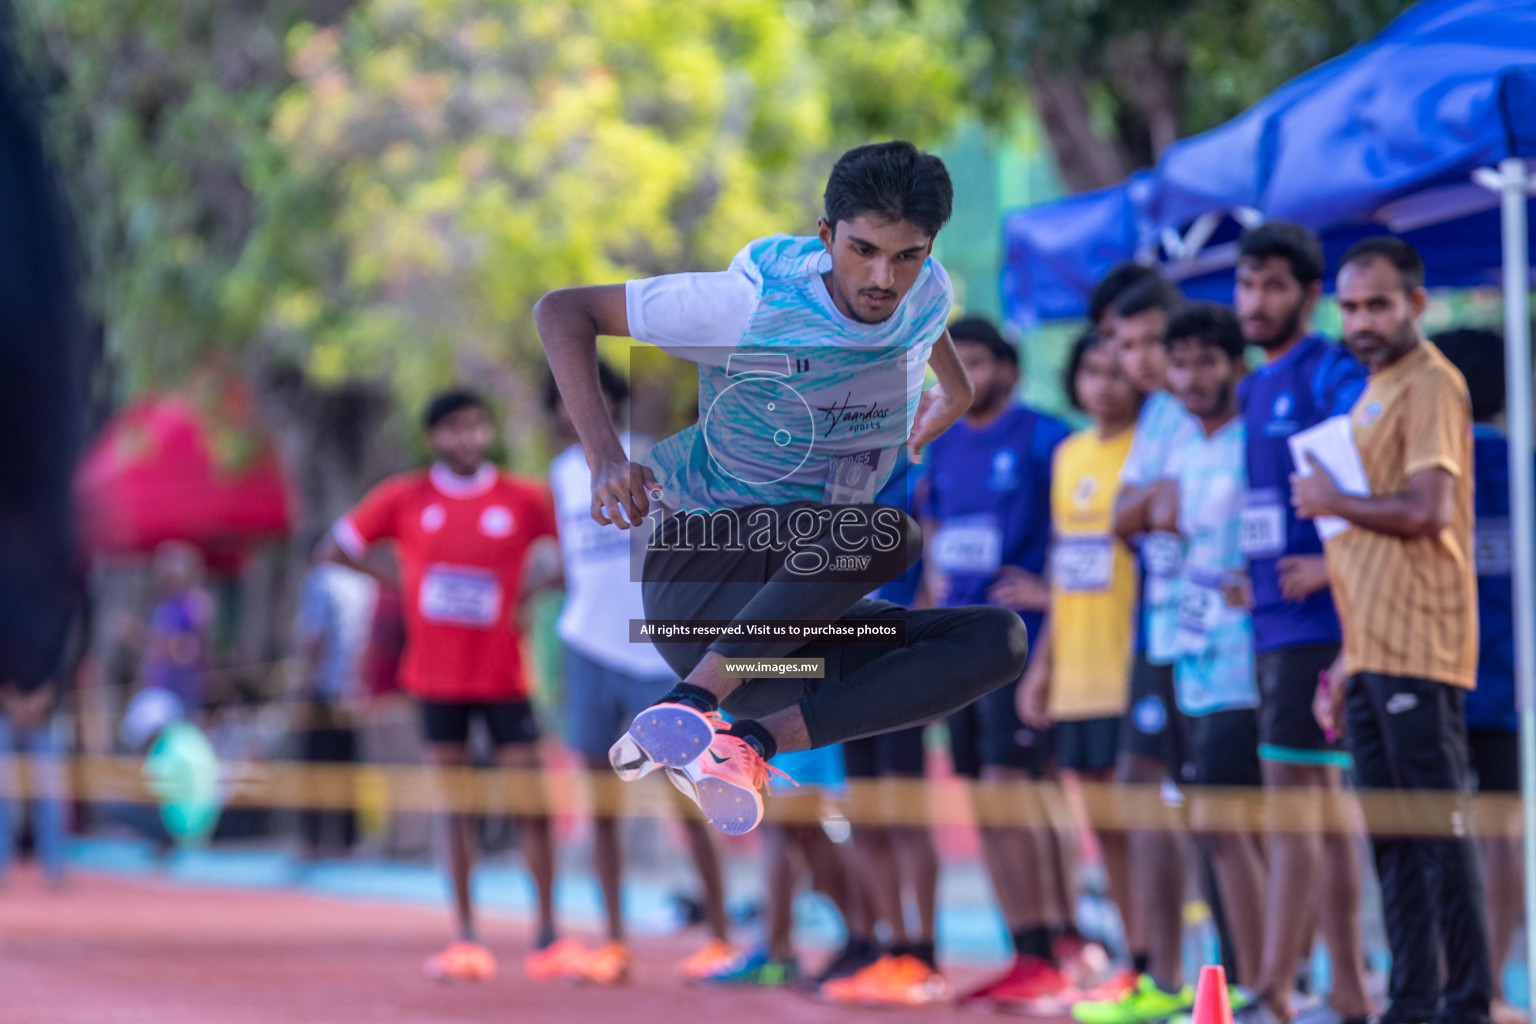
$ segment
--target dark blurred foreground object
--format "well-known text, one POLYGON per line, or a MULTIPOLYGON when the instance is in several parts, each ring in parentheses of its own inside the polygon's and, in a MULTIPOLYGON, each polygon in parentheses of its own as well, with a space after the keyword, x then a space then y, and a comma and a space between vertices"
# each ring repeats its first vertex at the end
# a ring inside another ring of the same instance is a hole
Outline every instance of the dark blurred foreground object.
POLYGON ((69 485, 80 438, 83 371, 69 231, 55 181, 46 163, 39 126, 24 91, 11 44, 12 11, 8 0, 0 0, 0 680, 31 689, 41 684, 60 662, 73 611, 73 524, 69 485))

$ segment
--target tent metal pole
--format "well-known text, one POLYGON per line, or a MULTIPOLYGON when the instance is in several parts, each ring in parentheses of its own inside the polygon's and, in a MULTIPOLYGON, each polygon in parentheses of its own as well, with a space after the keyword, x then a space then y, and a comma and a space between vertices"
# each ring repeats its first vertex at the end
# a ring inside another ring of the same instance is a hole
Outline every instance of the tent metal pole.
POLYGON ((1536 919, 1536 627, 1536 495, 1533 491, 1532 369, 1530 339, 1527 197, 1531 188, 1524 160, 1512 158, 1501 161, 1499 173, 1502 202, 1506 357, 1507 367, 1507 416, 1510 468, 1513 601, 1516 681, 1519 709, 1524 850, 1528 977, 1536 984, 1536 945, 1529 930, 1536 919))

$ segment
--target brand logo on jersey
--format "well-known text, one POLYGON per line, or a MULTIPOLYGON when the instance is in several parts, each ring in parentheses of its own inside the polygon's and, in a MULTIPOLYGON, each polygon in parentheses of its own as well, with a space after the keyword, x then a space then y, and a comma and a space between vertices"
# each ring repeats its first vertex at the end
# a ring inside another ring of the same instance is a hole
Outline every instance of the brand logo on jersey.
POLYGON ((434 533, 441 529, 446 519, 446 509, 440 504, 433 503, 422 510, 420 522, 422 529, 429 533, 434 533))
POLYGON ((821 438, 830 440, 840 428, 844 428, 843 436, 855 436, 882 429, 893 408, 876 402, 853 402, 854 394, 851 390, 841 399, 826 405, 819 405, 814 408, 821 414, 821 423, 824 428, 821 438))
POLYGON ((988 483, 989 488, 995 490, 1006 490, 1017 486, 1017 479, 1015 471, 1017 461, 1015 451, 1008 449, 1001 449, 994 453, 991 463, 991 473, 988 483))
POLYGON ((1420 704, 1417 695, 1409 692, 1399 692, 1391 696, 1384 705, 1386 711, 1390 714, 1400 714, 1414 709, 1420 704))
POLYGON ((1133 712, 1135 725, 1139 731, 1146 735, 1158 735, 1166 728, 1168 720, 1167 710, 1161 698, 1156 695, 1147 695, 1137 702, 1133 712))
POLYGON ((1363 407, 1357 417, 1358 424, 1363 427, 1369 427, 1378 419, 1382 411, 1382 407, 1380 401, 1373 401, 1363 407))
POLYGON ((1085 508, 1090 504, 1098 490, 1096 479, 1092 477, 1083 477, 1071 492, 1071 497, 1075 506, 1079 508, 1085 508))
POLYGON ((1272 407, 1272 418, 1265 428, 1265 432, 1268 436, 1277 437, 1284 437, 1296 432, 1300 426, 1291 418, 1295 403, 1291 394, 1283 393, 1276 397, 1272 407))
POLYGON ((504 538, 512 532, 513 524, 513 518, 510 510, 503 506, 494 505, 485 508, 480 517, 479 528, 484 535, 495 538, 504 538))

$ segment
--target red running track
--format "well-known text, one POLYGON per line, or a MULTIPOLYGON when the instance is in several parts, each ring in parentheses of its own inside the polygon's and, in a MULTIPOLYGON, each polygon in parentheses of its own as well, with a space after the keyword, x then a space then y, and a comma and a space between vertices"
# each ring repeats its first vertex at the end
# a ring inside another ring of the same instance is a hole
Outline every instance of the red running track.
MULTIPOLYGON (((891 1020, 893 1014, 828 1006, 789 991, 688 989, 671 979, 671 965, 694 949, 698 939, 688 936, 642 941, 632 984, 614 989, 580 988, 562 983, 530 984, 520 972, 527 931, 517 921, 487 920, 482 937, 501 958, 501 977, 479 986, 445 986, 426 980, 419 964, 444 942, 447 911, 283 892, 206 889, 176 884, 75 875, 64 892, 48 892, 31 872, 22 871, 0 888, 0 1024, 547 1024, 675 1024, 702 1019, 833 1024, 855 1016, 891 1020)), ((895 1012, 895 1017, 949 1024, 976 1020, 976 1014, 946 1008, 895 1012)), ((954 981, 974 985, 978 972, 964 971, 954 981)))

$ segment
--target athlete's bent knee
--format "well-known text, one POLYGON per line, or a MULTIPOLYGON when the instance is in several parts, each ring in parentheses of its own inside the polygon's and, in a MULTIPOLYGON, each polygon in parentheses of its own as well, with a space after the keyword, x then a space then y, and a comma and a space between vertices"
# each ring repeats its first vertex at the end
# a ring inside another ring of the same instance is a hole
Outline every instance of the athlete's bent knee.
POLYGON ((978 682, 984 682, 983 694, 1019 678, 1024 670, 1028 652, 1028 631, 1019 615, 1010 609, 993 606, 980 606, 975 609, 978 619, 976 627, 978 638, 974 651, 978 682))

